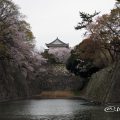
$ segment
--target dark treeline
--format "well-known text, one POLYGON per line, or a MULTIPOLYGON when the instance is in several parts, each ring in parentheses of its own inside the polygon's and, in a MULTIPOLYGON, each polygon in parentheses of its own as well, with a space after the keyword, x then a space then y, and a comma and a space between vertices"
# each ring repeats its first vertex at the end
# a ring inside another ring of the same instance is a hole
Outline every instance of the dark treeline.
POLYGON ((30 24, 25 21, 25 16, 20 13, 19 8, 12 0, 0 0, 0 100, 16 98, 26 96, 32 95, 33 93, 40 92, 39 87, 39 85, 37 89, 37 85, 32 83, 38 79, 36 79, 37 69, 41 67, 41 63, 46 62, 46 60, 39 55, 39 53, 34 52, 34 36, 31 30, 30 24))
POLYGON ((105 14, 101 16, 99 16, 99 12, 95 12, 95 13, 91 15, 83 12, 80 12, 80 16, 82 19, 82 21, 74 28, 77 30, 85 29, 86 31, 85 35, 86 37, 81 43, 74 48, 71 53, 71 57, 69 58, 67 63, 66 66, 68 70, 77 75, 79 75, 83 77, 89 77, 94 73, 106 67, 119 60, 120 58, 120 1, 118 0, 117 0, 114 7, 109 14, 105 14))
POLYGON ((91 76, 94 73, 110 65, 119 60, 120 54, 120 27, 119 29, 120 23, 120 2, 117 1, 114 8, 110 14, 106 14, 101 16, 96 12, 92 15, 80 12, 80 15, 83 21, 79 23, 75 29, 79 30, 82 29, 86 29, 86 39, 84 40, 72 50, 73 51, 69 50, 64 49, 60 50, 56 49, 56 51, 50 51, 47 53, 43 53, 35 52, 34 48, 34 44, 35 38, 31 30, 29 23, 27 23, 24 16, 20 13, 19 8, 12 0, 0 0, 0 100, 13 99, 23 97, 28 97, 33 95, 38 94, 43 90, 54 90, 58 89, 61 90, 69 89, 67 90, 73 89, 78 90, 83 88, 84 80, 86 83, 87 79, 83 79, 74 75, 78 75, 87 78, 91 76), (66 67, 62 64, 65 63, 68 70, 74 74, 69 73, 65 68, 66 67), (96 20, 92 18, 98 16, 96 20), (72 52, 70 57, 70 51, 72 52), (57 63, 54 65, 53 63, 57 63))
POLYGON ((68 73, 68 72, 63 64, 64 63, 65 63, 70 54, 70 50, 64 49, 59 50, 57 49, 54 51, 49 51, 49 53, 40 53, 34 49, 35 43, 34 45, 35 39, 35 38, 31 30, 31 28, 29 24, 25 19, 24 15, 20 13, 19 8, 12 0, 0 0, 0 101, 4 100, 21 98, 22 97, 29 97, 38 94, 40 94, 42 90, 53 90, 60 89, 58 90, 69 89, 77 89, 81 88, 81 84, 77 84, 78 82, 81 83, 81 82, 80 78, 68 73), (55 63, 60 64, 62 64, 56 67, 54 65, 55 63))

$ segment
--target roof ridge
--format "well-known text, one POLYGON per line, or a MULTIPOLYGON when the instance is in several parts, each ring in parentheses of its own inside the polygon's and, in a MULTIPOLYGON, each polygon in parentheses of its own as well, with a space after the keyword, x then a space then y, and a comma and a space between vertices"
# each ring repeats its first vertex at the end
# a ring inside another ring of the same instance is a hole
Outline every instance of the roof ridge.
POLYGON ((53 44, 54 42, 58 40, 59 41, 64 44, 68 44, 66 43, 65 43, 62 41, 57 37, 54 41, 53 41, 48 44, 53 44))

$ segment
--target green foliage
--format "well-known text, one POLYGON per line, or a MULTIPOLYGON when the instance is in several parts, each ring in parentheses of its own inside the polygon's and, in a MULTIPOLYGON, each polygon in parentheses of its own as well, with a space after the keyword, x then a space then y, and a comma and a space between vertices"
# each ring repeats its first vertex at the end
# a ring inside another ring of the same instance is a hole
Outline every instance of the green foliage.
POLYGON ((97 53, 96 54, 97 47, 94 42, 94 40, 93 42, 90 38, 88 39, 83 40, 83 42, 78 45, 74 48, 75 49, 71 51, 71 55, 68 60, 66 66, 67 69, 71 72, 77 75, 79 75, 83 77, 90 77, 91 75, 92 74, 99 70, 100 68, 98 64, 95 64, 95 58, 96 60, 95 56, 97 53))
POLYGON ((35 38, 31 30, 30 24, 28 23, 24 20, 23 20, 19 22, 19 31, 22 32, 24 31, 26 39, 25 40, 25 41, 32 42, 34 39, 35 38))
POLYGON ((5 42, 13 45, 14 41, 19 41, 32 42, 34 40, 34 36, 32 32, 29 24, 24 20, 24 16, 19 12, 19 9, 17 5, 11 0, 0 0, 0 36, 1 40, 5 42))
POLYGON ((86 28, 88 24, 89 25, 92 21, 93 23, 93 18, 101 12, 96 12, 95 10, 94 14, 90 15, 90 14, 84 12, 80 12, 80 16, 82 19, 82 21, 78 23, 78 25, 74 28, 77 30, 84 28, 86 28))
POLYGON ((84 60, 78 59, 79 55, 78 57, 73 55, 72 53, 71 55, 67 62, 66 67, 68 70, 76 75, 80 75, 82 77, 89 77, 94 73, 100 69, 98 67, 94 65, 94 63, 88 60, 82 61, 84 60))
POLYGON ((78 90, 74 91, 73 90, 74 96, 80 96, 80 91, 78 90))
POLYGON ((24 19, 25 17, 20 13, 19 8, 14 2, 15 1, 9 0, 0 0, 0 57, 1 59, 8 58, 8 60, 11 56, 11 58, 19 61, 20 62, 22 62, 18 58, 17 54, 21 54, 21 56, 23 55, 26 59, 30 60, 32 55, 31 51, 33 50, 34 44, 33 45, 34 40, 34 36, 31 30, 30 24, 27 23, 24 19))
POLYGON ((9 52, 7 47, 2 43, 0 43, 0 60, 3 60, 7 58, 7 59, 10 58, 9 52))
POLYGON ((69 59, 67 68, 72 71, 70 72, 75 72, 75 74, 79 74, 84 75, 82 74, 86 73, 86 76, 91 76, 89 75, 95 72, 100 68, 106 67, 108 65, 118 60, 119 60, 120 56, 120 15, 120 4, 119 0, 116 0, 119 2, 116 2, 114 9, 111 10, 110 14, 106 14, 99 17, 95 20, 93 20, 94 17, 100 13, 98 12, 96 12, 91 15, 83 12, 80 12, 80 16, 82 19, 82 21, 78 23, 77 27, 75 27, 76 30, 85 29, 86 29, 88 34, 89 34, 89 38, 86 40, 82 40, 84 41, 80 44, 76 46, 72 55, 70 56, 73 57, 69 59), (99 66, 102 65, 102 67, 99 66), (88 39, 90 38, 91 40, 88 39), (71 60, 74 59, 73 61, 71 60), (102 63, 103 61, 103 65, 102 63), (71 69, 70 67, 71 65, 71 69))
POLYGON ((56 59, 53 54, 48 53, 48 51, 43 51, 45 52, 41 53, 42 56, 47 59, 48 63, 52 64, 56 64, 57 63, 56 59))
POLYGON ((120 2, 120 0, 115 0, 119 2, 120 2))

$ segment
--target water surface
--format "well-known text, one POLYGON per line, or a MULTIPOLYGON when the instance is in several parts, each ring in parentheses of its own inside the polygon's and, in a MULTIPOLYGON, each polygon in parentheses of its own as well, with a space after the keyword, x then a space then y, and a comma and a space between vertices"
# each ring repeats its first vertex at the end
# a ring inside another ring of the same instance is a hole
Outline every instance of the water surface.
POLYGON ((108 113, 104 112, 104 110, 105 106, 100 106, 92 105, 89 103, 83 100, 73 100, 55 99, 48 99, 46 100, 26 100, 10 102, 0 103, 0 120, 120 120, 120 112, 108 113))

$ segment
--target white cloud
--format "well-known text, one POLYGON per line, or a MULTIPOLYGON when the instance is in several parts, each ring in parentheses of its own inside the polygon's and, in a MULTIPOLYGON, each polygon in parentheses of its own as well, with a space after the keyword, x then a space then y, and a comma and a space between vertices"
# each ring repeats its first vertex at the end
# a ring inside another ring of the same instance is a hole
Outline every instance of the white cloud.
POLYGON ((105 13, 109 13, 111 8, 113 8, 115 0, 72 0, 12 0, 21 7, 21 12, 27 16, 27 21, 31 24, 32 30, 35 35, 36 39, 36 46, 39 48, 41 46, 45 47, 44 46, 45 43, 48 43, 55 39, 56 37, 60 37, 60 39, 67 43, 70 43, 71 46, 73 46, 79 43, 82 39, 81 35, 82 32, 74 30, 74 28, 80 20, 79 13, 79 11, 83 11, 85 12, 92 13, 96 10, 97 11, 101 11, 101 14, 105 13))

